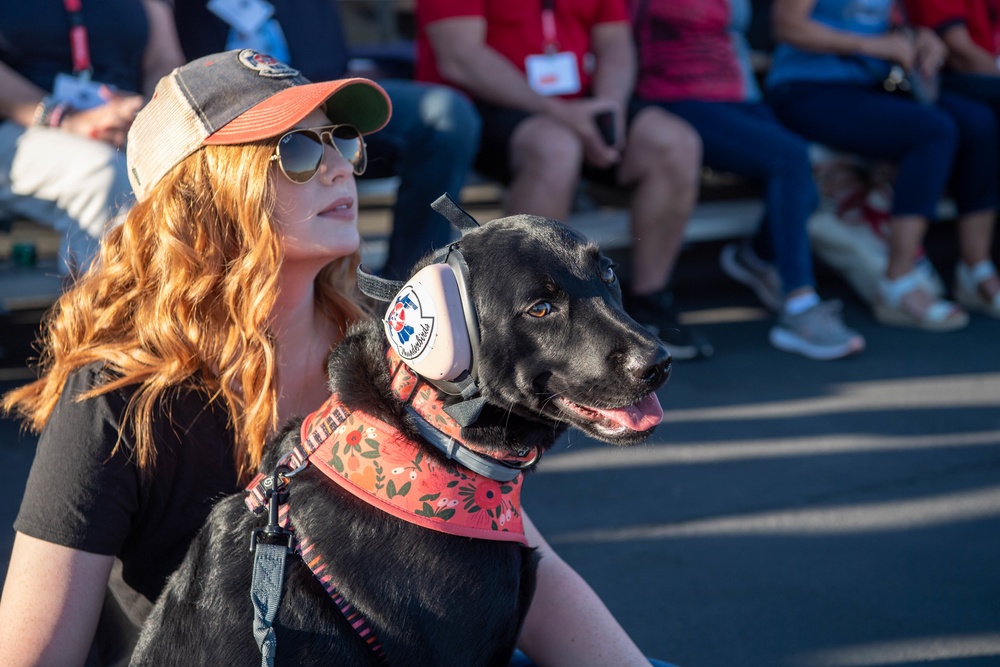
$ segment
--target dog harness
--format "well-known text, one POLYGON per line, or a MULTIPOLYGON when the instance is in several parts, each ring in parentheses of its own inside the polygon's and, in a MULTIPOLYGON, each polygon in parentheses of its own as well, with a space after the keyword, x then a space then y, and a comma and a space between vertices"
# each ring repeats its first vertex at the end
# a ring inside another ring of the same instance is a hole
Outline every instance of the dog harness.
POLYGON ((325 560, 309 538, 295 533, 288 516, 288 480, 311 464, 344 490, 397 518, 433 530, 463 537, 528 544, 523 529, 520 495, 523 470, 539 458, 534 450, 512 458, 501 458, 495 453, 474 450, 460 440, 461 425, 445 413, 439 392, 407 367, 390 348, 386 357, 392 373, 392 391, 418 421, 421 433, 453 460, 469 464, 439 463, 396 429, 363 412, 349 410, 333 395, 315 412, 304 418, 298 444, 280 460, 272 475, 259 474, 247 487, 246 505, 255 514, 270 509, 269 527, 253 531, 250 548, 256 552, 251 596, 256 607, 254 629, 265 667, 272 664, 276 640, 271 625, 279 604, 285 554, 298 553, 350 623, 381 661, 385 652, 364 616, 342 597, 325 560))

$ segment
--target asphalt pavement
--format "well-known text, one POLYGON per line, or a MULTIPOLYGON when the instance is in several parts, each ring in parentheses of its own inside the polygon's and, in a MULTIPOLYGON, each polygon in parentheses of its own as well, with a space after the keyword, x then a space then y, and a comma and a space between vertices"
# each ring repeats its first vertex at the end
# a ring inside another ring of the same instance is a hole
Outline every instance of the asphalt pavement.
MULTIPOLYGON (((688 319, 699 323, 715 344, 716 356, 706 361, 676 363, 671 381, 659 392, 666 418, 648 443, 620 450, 572 433, 547 455, 525 485, 525 503, 533 519, 560 554, 587 579, 646 653, 685 667, 847 667, 929 665, 936 667, 981 667, 1000 664, 1000 322, 976 315, 966 331, 934 334, 879 327, 841 280, 820 269, 820 293, 844 299, 847 321, 867 337, 868 350, 857 358, 821 363, 774 350, 766 342, 770 321, 747 289, 726 279, 716 266, 719 244, 705 243, 684 251, 675 281, 679 307, 688 319)), ((0 422, 0 466, 7 481, 0 493, 0 575, 5 572, 16 511, 35 442, 8 419, 0 422)), ((0 391, 21 382, 37 313, 2 317, 0 391)), ((931 258, 948 277, 954 250, 948 228, 930 236, 931 258)))

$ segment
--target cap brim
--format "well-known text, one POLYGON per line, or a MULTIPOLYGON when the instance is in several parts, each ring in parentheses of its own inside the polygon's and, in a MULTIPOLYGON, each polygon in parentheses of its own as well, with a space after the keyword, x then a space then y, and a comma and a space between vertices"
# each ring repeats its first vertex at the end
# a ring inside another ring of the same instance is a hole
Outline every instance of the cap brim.
POLYGON ((325 111, 333 124, 352 124, 364 134, 374 132, 385 126, 391 115, 391 103, 385 91, 375 82, 360 77, 326 82, 304 84, 286 89, 257 104, 210 135, 202 142, 206 145, 228 145, 245 143, 274 137, 292 128, 312 112, 327 103, 325 111))

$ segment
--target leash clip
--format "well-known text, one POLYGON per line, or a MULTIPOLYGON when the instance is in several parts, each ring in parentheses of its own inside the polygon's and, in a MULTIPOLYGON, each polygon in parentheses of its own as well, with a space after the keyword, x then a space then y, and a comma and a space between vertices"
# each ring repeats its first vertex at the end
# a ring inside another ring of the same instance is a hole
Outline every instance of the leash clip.
POLYGON ((280 525, 279 510, 281 504, 287 501, 289 493, 287 477, 295 474, 300 470, 293 471, 287 476, 280 471, 288 469, 283 466, 277 466, 271 476, 262 480, 268 504, 269 517, 267 526, 263 528, 256 528, 251 531, 250 546, 250 552, 254 554, 258 543, 270 544, 284 546, 288 553, 295 553, 295 540, 293 532, 280 525))

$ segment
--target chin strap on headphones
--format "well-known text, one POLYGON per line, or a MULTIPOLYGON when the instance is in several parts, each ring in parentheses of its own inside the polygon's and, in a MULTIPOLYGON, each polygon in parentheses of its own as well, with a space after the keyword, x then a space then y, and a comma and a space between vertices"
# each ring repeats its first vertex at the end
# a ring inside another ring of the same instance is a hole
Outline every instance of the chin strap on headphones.
MULTIPOLYGON (((390 302, 405 285, 405 281, 396 281, 380 277, 366 272, 360 265, 357 270, 357 278, 360 291, 368 297, 381 301, 390 302)), ((444 193, 431 204, 431 208, 447 219, 464 234, 480 226, 478 222, 452 199, 448 193, 444 193)), ((438 249, 435 254, 435 261, 446 261, 448 255, 453 247, 453 243, 448 246, 438 249)))
POLYGON ((356 272, 359 290, 365 295, 369 297, 380 301, 387 302, 391 301, 394 297, 406 284, 402 281, 396 281, 384 278, 368 273, 359 265, 356 272))
POLYGON ((486 402, 484 397, 480 395, 478 386, 472 378, 467 376, 460 385, 462 390, 462 400, 450 406, 444 408, 443 411, 463 427, 468 426, 475 422, 479 417, 486 402))
POLYGON ((431 208, 447 219, 457 228, 463 233, 470 231, 479 227, 478 221, 462 208, 452 199, 448 193, 444 193, 436 200, 431 204, 431 208))

